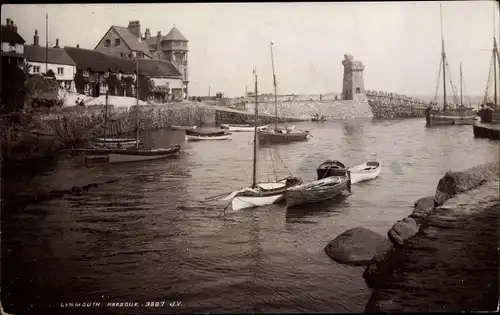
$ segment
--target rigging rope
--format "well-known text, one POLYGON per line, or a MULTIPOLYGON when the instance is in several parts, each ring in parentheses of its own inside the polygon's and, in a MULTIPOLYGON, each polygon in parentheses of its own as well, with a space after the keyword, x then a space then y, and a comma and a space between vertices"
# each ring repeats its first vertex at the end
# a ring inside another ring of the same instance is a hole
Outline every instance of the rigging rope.
POLYGON ((446 60, 446 68, 448 73, 450 84, 452 90, 453 96, 455 100, 455 104, 457 104, 458 103, 457 90, 452 81, 452 77, 450 68, 448 63, 446 60))
POLYGON ((276 173, 274 160, 272 154, 271 147, 269 147, 269 150, 272 163, 273 167, 273 172, 275 177, 275 181, 277 181, 278 177, 277 179, 277 175, 276 173))
POLYGON ((438 104, 437 103, 437 96, 439 87, 441 72, 442 62, 442 58, 440 58, 440 62, 438 70, 438 77, 435 93, 434 99, 434 103, 438 104))
POLYGON ((492 79, 492 75, 490 75, 494 72, 492 70, 494 63, 493 59, 495 58, 494 54, 492 54, 492 58, 490 60, 490 65, 489 70, 487 83, 484 97, 483 102, 483 104, 486 104, 488 100, 488 94, 490 90, 490 86, 492 79))
POLYGON ((276 153, 281 162, 284 166, 285 168, 291 176, 293 176, 292 172, 290 170, 287 166, 285 162, 283 160, 279 154, 278 150, 276 150, 276 153))

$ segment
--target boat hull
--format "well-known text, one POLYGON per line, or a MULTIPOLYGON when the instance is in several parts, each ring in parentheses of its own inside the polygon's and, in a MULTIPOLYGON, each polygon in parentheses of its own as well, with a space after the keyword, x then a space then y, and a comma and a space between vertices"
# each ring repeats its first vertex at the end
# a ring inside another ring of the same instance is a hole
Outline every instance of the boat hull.
POLYGON ((135 139, 106 139, 106 141, 105 142, 103 138, 98 138, 90 141, 89 144, 91 147, 100 148, 98 147, 113 148, 132 148, 136 146, 139 141, 135 139))
POLYGON ((303 141, 307 140, 308 132, 297 132, 283 133, 279 133, 264 131, 258 131, 259 142, 260 141, 266 143, 287 143, 299 141, 303 141))
POLYGON ((286 204, 287 208, 289 208, 304 204, 312 203, 316 203, 326 201, 332 199, 343 192, 343 191, 348 189, 349 181, 348 177, 342 177, 337 185, 329 186, 315 186, 320 182, 325 182, 335 179, 332 177, 327 178, 291 188, 286 190, 285 195, 286 204))
POLYGON ((237 196, 232 199, 232 207, 233 211, 238 211, 243 209, 263 206, 272 204, 277 202, 284 198, 283 192, 278 194, 269 196, 237 196))
POLYGON ((426 115, 426 120, 427 126, 433 126, 454 125, 473 125, 477 119, 477 115, 473 112, 469 111, 465 112, 461 111, 446 111, 444 112, 438 112, 430 113, 426 115))
MULTIPOLYGON (((254 126, 248 125, 243 125, 225 124, 221 124, 221 127, 227 129, 232 132, 254 132, 255 128, 254 126)), ((266 125, 262 125, 264 126, 258 126, 257 129, 260 130, 264 130, 268 128, 270 126, 266 125)))
POLYGON ((108 159, 109 163, 120 163, 142 161, 153 160, 165 158, 173 156, 178 154, 181 146, 177 145, 173 147, 168 149, 142 150, 111 150, 108 154, 108 159))
POLYGON ((230 135, 215 136, 201 135, 186 135, 185 137, 186 141, 200 141, 219 140, 227 140, 231 138, 230 135))
POLYGON ((374 179, 378 177, 380 173, 381 169, 381 164, 378 162, 367 162, 349 169, 350 172, 351 184, 353 184, 374 179))

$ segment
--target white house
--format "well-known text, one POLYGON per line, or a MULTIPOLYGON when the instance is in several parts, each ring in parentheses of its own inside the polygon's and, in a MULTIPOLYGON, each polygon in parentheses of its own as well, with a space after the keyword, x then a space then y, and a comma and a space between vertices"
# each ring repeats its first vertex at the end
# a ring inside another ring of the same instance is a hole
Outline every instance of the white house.
POLYGON ((7 24, 1 26, 1 51, 2 59, 5 59, 8 63, 15 64, 21 67, 24 65, 24 46, 25 40, 19 35, 17 31, 17 27, 11 19, 7 17, 7 24))
POLYGON ((24 54, 26 61, 30 66, 29 70, 30 74, 40 74, 45 73, 50 70, 54 73, 55 79, 59 82, 61 87, 71 92, 76 92, 74 81, 74 78, 76 71, 75 63, 66 52, 64 49, 58 47, 58 39, 56 42, 56 46, 52 48, 51 47, 47 48, 38 45, 38 35, 36 30, 35 32, 33 45, 24 45, 24 54))

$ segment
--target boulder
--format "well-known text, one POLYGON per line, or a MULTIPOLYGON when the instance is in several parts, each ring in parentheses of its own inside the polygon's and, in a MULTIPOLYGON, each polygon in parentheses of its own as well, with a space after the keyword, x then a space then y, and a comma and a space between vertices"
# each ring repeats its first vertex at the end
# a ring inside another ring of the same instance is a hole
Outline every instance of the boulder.
POLYGON ((473 167, 461 172, 447 172, 441 180, 439 181, 434 200, 435 206, 441 206, 447 200, 459 193, 464 192, 477 187, 489 180, 498 178, 499 174, 499 167, 498 163, 490 163, 473 167))
POLYGON ((415 220, 419 225, 421 224, 423 219, 424 219, 431 213, 434 208, 434 196, 429 196, 427 197, 421 198, 415 202, 414 209, 412 213, 409 217, 415 219, 415 220))
POLYGON ((357 227, 346 231, 335 238, 324 249, 328 256, 338 262, 347 264, 358 265, 367 265, 375 254, 389 250, 392 246, 391 242, 383 236, 377 233, 362 227, 357 227))
POLYGON ((419 226, 413 218, 407 217, 395 223, 392 228, 388 232, 388 236, 395 246, 403 246, 404 242, 408 239, 415 235, 419 230, 419 226))
POLYGON ((400 262, 402 255, 401 249, 391 247, 390 249, 381 252, 375 255, 370 261, 363 274, 366 284, 371 288, 379 288, 383 286, 387 282, 394 272, 398 266, 400 262))

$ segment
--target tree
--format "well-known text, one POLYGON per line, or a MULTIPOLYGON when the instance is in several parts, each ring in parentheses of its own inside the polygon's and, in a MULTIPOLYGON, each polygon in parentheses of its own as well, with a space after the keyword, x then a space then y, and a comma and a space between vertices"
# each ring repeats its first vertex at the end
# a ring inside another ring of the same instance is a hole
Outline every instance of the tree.
POLYGON ((24 105, 26 93, 25 82, 26 76, 24 70, 19 67, 15 64, 8 62, 8 58, 2 58, 2 80, 1 84, 2 88, 1 97, 1 111, 5 113, 6 112, 8 113, 21 110, 24 108, 24 105))
POLYGON ((50 69, 46 72, 45 76, 48 78, 54 78, 55 80, 55 73, 50 69))
POLYGON ((78 94, 84 94, 85 86, 85 81, 83 75, 83 71, 79 69, 80 70, 77 70, 74 76, 75 87, 78 94))

